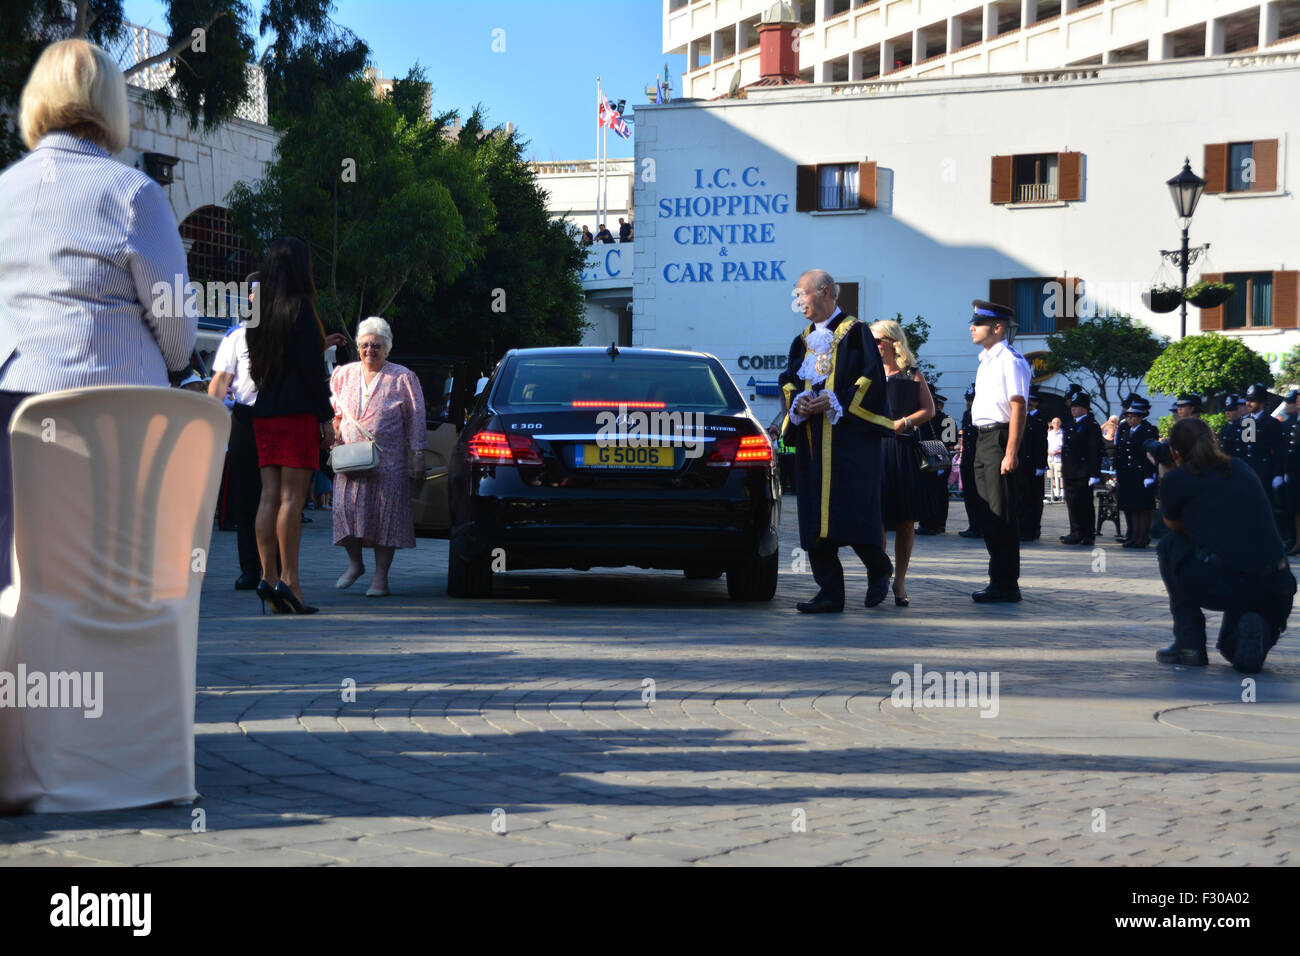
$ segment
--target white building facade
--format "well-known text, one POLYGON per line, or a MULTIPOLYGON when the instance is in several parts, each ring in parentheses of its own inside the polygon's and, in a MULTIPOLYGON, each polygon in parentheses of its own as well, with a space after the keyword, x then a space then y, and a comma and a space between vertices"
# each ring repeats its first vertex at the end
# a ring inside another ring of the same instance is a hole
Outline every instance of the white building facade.
MULTIPOLYGON (((807 82, 851 82, 886 76, 892 79, 948 76, 1141 62, 1294 49, 1300 44, 1300 0, 982 0, 798 0, 790 5, 803 26, 797 37, 799 74, 807 82)), ((681 95, 705 99, 726 93, 737 73, 742 86, 760 78, 758 24, 772 0, 663 0, 663 52, 688 56, 681 95)))
MULTIPOLYGON (((1191 243, 1212 245, 1188 279, 1222 275, 1240 290, 1228 304, 1213 310, 1188 309, 1188 335, 1214 327, 1241 338, 1273 364, 1300 340, 1297 324, 1300 230, 1295 195, 1300 112, 1280 105, 1300 103, 1300 54, 1279 53, 1015 74, 911 80, 904 82, 750 88, 746 97, 638 107, 637 161, 652 160, 653 181, 637 177, 633 344, 704 350, 720 357, 761 416, 776 413, 775 381, 802 320, 793 310, 793 288, 803 270, 824 267, 842 284, 845 309, 864 319, 924 316, 933 329, 922 356, 935 365, 950 399, 973 379, 977 356, 969 337, 970 300, 987 298, 1017 306, 1022 353, 1042 351, 1048 334, 1093 311, 1129 313, 1163 336, 1178 337, 1178 313, 1157 316, 1144 306, 1141 293, 1156 280, 1179 281, 1160 254, 1179 247, 1180 227, 1165 181, 1179 173, 1185 156, 1210 184, 1191 223, 1191 243)), ((1043 381, 1052 392, 1065 387, 1061 379, 1043 381)))

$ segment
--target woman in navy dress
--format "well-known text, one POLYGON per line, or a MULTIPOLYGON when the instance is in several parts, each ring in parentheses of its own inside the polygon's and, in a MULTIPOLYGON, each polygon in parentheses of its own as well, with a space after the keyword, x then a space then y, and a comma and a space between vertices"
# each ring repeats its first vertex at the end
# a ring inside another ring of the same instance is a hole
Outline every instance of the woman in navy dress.
POLYGON ((894 437, 883 441, 881 514, 886 532, 893 529, 895 538, 895 574, 893 588, 896 606, 908 606, 906 577, 915 536, 915 523, 921 515, 925 487, 916 457, 917 427, 932 419, 935 413, 932 396, 899 324, 892 320, 882 320, 871 325, 886 374, 886 386, 890 412, 894 419, 894 437))

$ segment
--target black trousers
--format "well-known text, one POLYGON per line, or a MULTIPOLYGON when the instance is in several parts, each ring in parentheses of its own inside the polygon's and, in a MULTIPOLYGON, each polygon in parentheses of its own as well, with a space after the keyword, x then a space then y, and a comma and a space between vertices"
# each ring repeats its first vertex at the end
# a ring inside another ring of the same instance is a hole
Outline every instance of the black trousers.
POLYGON ((1043 510, 1043 496, 1045 476, 1035 475, 1035 468, 1028 466, 1022 458, 1019 470, 1021 481, 1019 504, 1019 519, 1021 536, 1027 538, 1038 538, 1041 533, 1041 521, 1043 510))
POLYGON ((261 569, 255 534, 255 520, 261 493, 260 473, 253 429, 252 407, 238 404, 232 408, 231 431, 228 445, 229 461, 229 498, 237 536, 237 544, 241 573, 261 576, 261 569))
MULTIPOLYGON (((842 604, 844 600, 845 592, 843 568, 838 555, 839 546, 823 543, 809 550, 808 554, 814 578, 820 589, 820 596, 842 604)), ((879 547, 853 545, 853 549, 868 571, 869 578, 873 580, 892 574, 892 564, 883 549, 879 547)))
POLYGON ((941 475, 931 472, 923 473, 922 478, 924 491, 920 520, 922 528, 938 531, 945 531, 949 508, 948 487, 949 469, 941 475))
POLYGON ((1022 482, 1016 472, 1004 477, 999 470, 1005 455, 1009 437, 1009 428, 1004 426, 994 430, 981 432, 976 451, 975 472, 976 486, 984 505, 984 539, 989 556, 989 577, 991 586, 999 590, 1018 590, 1020 563, 1020 538, 1018 514, 1018 497, 1022 482))
POLYGON ((1206 623, 1202 608, 1224 611, 1217 647, 1231 658, 1236 648, 1236 624, 1245 612, 1261 613, 1268 627, 1265 651, 1273 646, 1284 629, 1292 607, 1296 583, 1291 571, 1284 566, 1262 574, 1244 574, 1226 567, 1215 557, 1200 549, 1184 534, 1169 531, 1161 540, 1157 549, 1159 569, 1169 597, 1176 647, 1203 650, 1206 644, 1206 623))
MULTIPOLYGON (((960 471, 962 480, 963 502, 966 512, 969 530, 978 533, 983 533, 985 522, 985 506, 978 489, 975 477, 975 464, 973 460, 968 466, 963 458, 963 464, 960 471)), ((978 456, 978 444, 977 448, 976 459, 978 456)))
POLYGON ((1082 478, 1068 478, 1063 480, 1065 501, 1069 518, 1070 536, 1083 538, 1095 536, 1096 516, 1092 489, 1089 485, 1087 476, 1082 478))

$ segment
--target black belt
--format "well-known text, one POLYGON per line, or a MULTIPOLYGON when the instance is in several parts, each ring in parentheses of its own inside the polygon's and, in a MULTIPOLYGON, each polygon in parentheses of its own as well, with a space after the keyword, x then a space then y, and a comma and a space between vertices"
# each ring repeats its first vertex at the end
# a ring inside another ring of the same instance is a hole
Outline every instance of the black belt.
POLYGON ((1009 423, 995 423, 993 424, 976 426, 980 433, 984 433, 998 430, 1009 429, 1009 423))

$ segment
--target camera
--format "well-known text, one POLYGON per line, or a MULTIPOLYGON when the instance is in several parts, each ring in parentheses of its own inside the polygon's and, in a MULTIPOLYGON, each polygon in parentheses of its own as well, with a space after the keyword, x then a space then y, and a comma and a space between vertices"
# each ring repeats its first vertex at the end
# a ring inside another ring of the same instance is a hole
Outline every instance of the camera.
POLYGON ((1175 467, 1168 440, 1157 439, 1145 441, 1143 445, 1145 452, 1153 458, 1158 465, 1168 468, 1175 467))

